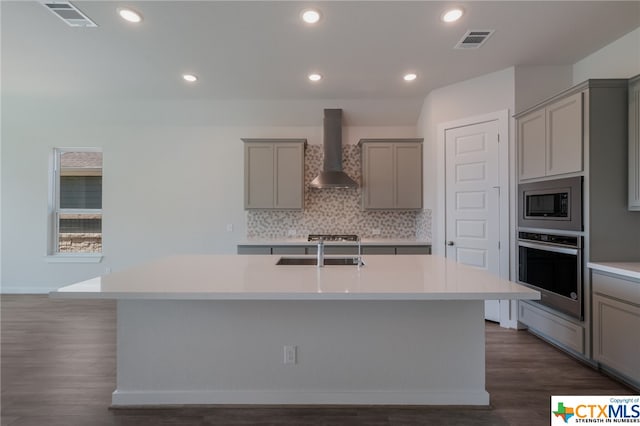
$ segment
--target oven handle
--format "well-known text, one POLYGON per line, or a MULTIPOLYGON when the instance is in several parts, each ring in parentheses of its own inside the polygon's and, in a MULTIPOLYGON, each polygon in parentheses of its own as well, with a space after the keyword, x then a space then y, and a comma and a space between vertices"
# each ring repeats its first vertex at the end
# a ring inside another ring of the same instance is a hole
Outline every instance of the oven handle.
POLYGON ((531 243, 520 241, 518 241, 518 245, 520 246, 548 251, 564 254, 573 255, 578 255, 580 249, 576 248, 571 248, 559 247, 552 245, 548 245, 536 243, 531 243))

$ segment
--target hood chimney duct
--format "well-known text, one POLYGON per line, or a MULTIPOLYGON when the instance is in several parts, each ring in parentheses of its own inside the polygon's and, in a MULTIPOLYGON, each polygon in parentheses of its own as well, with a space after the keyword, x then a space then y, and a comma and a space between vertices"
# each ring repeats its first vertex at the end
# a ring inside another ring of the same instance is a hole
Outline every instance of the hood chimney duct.
POLYGON ((357 188, 358 184, 342 170, 342 109, 324 109, 323 128, 323 150, 324 154, 323 167, 320 173, 310 184, 311 187, 320 189, 331 188, 357 188))

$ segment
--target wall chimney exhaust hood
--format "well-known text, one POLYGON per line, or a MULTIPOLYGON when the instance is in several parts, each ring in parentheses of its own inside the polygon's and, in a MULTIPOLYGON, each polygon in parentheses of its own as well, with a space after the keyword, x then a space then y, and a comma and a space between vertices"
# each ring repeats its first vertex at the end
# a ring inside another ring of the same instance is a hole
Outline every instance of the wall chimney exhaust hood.
POLYGON ((342 109, 324 109, 323 130, 323 142, 324 160, 322 170, 318 176, 310 183, 310 187, 319 189, 336 188, 357 188, 358 184, 342 170, 342 109))

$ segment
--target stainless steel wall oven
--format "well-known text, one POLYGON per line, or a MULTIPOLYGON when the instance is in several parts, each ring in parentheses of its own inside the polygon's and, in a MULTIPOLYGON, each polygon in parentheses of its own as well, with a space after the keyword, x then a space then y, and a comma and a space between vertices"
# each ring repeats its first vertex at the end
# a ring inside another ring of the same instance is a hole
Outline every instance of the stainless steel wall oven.
POLYGON ((518 232, 518 282, 541 292, 541 299, 538 303, 551 307, 579 319, 583 319, 582 284, 582 270, 583 266, 582 249, 582 237, 552 234, 527 232, 518 232))

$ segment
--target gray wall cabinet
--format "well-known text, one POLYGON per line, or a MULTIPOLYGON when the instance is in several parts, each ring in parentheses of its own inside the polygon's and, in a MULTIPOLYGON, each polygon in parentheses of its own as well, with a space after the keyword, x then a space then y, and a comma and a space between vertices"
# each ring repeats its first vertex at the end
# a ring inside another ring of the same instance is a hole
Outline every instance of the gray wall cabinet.
POLYGON ((359 143, 361 147, 362 182, 362 209, 367 210, 386 210, 390 209, 407 210, 422 209, 422 163, 422 139, 361 139, 359 143))
POLYGON ((583 171, 583 92, 578 92, 541 107, 519 117, 517 125, 518 133, 519 162, 520 180, 532 179, 548 176, 552 176, 583 171))
POLYGON ((242 139, 244 143, 244 209, 289 209, 302 210, 304 205, 304 151, 306 144, 306 139, 242 139))
POLYGON ((634 211, 640 211, 640 74, 629 81, 629 184, 628 188, 629 196, 629 200, 628 209, 634 211))

